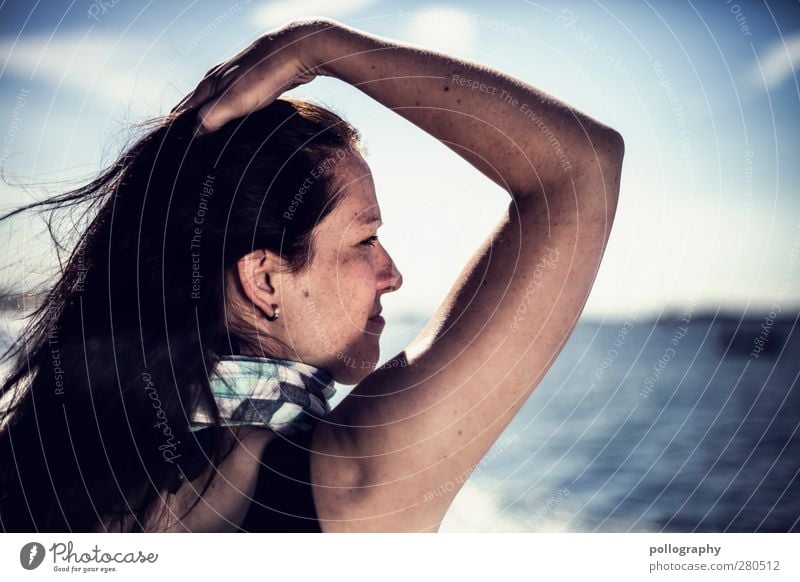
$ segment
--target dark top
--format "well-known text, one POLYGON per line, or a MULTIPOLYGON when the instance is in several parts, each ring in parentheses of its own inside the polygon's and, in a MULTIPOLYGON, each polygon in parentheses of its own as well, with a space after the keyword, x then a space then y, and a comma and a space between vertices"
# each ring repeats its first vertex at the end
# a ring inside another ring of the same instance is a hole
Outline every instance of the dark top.
MULTIPOLYGON (((291 436, 279 434, 268 443, 263 452, 256 485, 249 510, 239 528, 240 532, 303 533, 321 533, 312 493, 310 474, 310 443, 313 430, 307 430, 291 436)), ((189 481, 194 480, 207 467, 209 455, 202 450, 208 446, 217 427, 209 427, 196 432, 197 443, 187 449, 179 466, 189 481)), ((177 478, 170 491, 175 492, 185 480, 177 478)))
POLYGON ((248 513, 240 527, 241 532, 264 532, 321 533, 313 498, 310 474, 310 442, 313 429, 288 437, 280 434, 267 444, 262 455, 260 468, 256 486, 248 513))

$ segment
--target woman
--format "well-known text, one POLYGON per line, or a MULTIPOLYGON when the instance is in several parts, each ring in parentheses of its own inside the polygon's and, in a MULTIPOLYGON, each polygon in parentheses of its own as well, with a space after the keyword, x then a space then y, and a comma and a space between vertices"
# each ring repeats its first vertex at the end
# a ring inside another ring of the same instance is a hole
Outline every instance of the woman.
POLYGON ((327 19, 293 23, 263 36, 246 50, 210 70, 198 87, 97 181, 48 204, 103 203, 27 336, 31 374, 20 346, 18 366, 3 387, 4 395, 19 387, 16 407, 5 416, 2 437, 2 520, 6 530, 285 531, 436 531, 458 490, 548 370, 575 325, 594 281, 615 214, 624 146, 618 133, 516 79, 474 63, 378 38, 327 19), (381 296, 399 288, 403 279, 376 237, 381 217, 369 168, 358 151, 356 131, 322 107, 277 99, 285 91, 322 74, 353 85, 443 142, 510 194, 508 212, 464 268, 453 289, 416 340, 377 370, 381 296), (334 381, 358 386, 333 412, 327 405, 334 381))

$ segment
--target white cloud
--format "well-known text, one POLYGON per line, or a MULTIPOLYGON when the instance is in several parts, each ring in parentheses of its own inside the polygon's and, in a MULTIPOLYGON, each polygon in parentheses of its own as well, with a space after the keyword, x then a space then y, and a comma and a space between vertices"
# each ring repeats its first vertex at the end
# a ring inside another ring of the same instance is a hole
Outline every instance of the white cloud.
POLYGON ((765 54, 759 57, 759 62, 753 68, 751 72, 751 79, 757 87, 763 87, 766 83, 766 89, 775 89, 796 72, 796 66, 800 61, 800 33, 793 36, 785 38, 772 44, 765 54))
POLYGON ((425 47, 451 53, 460 52, 471 49, 477 35, 473 16, 459 9, 448 6, 430 6, 418 12, 405 12, 403 16, 411 19, 408 28, 409 41, 425 47))
POLYGON ((256 9, 254 16, 254 22, 260 27, 270 29, 283 25, 289 20, 296 18, 314 16, 324 16, 334 18, 340 18, 364 9, 375 4, 377 0, 338 0, 334 4, 328 0, 282 0, 265 4, 256 9))
MULTIPOLYGON (((0 42, 0 60, 5 61, 4 75, 10 73, 49 83, 57 87, 56 91, 66 89, 89 95, 111 105, 118 103, 135 110, 141 105, 157 106, 162 96, 163 84, 148 73, 148 69, 141 65, 142 56, 147 54, 150 48, 147 44, 131 39, 93 34, 90 38, 77 35, 35 36, 0 42)), ((56 92, 53 99, 59 98, 56 92)))

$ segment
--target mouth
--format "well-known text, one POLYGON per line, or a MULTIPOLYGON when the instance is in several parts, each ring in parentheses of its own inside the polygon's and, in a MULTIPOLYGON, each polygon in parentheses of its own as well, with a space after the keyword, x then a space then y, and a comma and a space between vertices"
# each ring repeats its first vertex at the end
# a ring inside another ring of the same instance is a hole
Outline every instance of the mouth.
POLYGON ((383 326, 384 324, 385 326, 385 320, 381 315, 381 311, 383 310, 379 310, 371 316, 369 317, 368 321, 374 324, 383 326))

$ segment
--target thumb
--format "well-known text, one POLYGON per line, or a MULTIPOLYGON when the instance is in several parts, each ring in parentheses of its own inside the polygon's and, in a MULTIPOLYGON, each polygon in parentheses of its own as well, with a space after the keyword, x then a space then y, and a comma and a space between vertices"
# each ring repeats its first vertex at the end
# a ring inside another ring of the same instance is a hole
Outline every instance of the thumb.
POLYGON ((218 98, 207 102, 198 110, 194 130, 195 136, 203 135, 217 130, 223 126, 232 116, 226 113, 226 108, 222 98, 218 98))
POLYGON ((275 100, 280 95, 281 90, 273 90, 265 94, 260 94, 257 87, 249 88, 243 85, 242 87, 233 86, 222 95, 205 103, 198 111, 195 132, 197 136, 216 131, 228 122, 265 107, 275 100))

